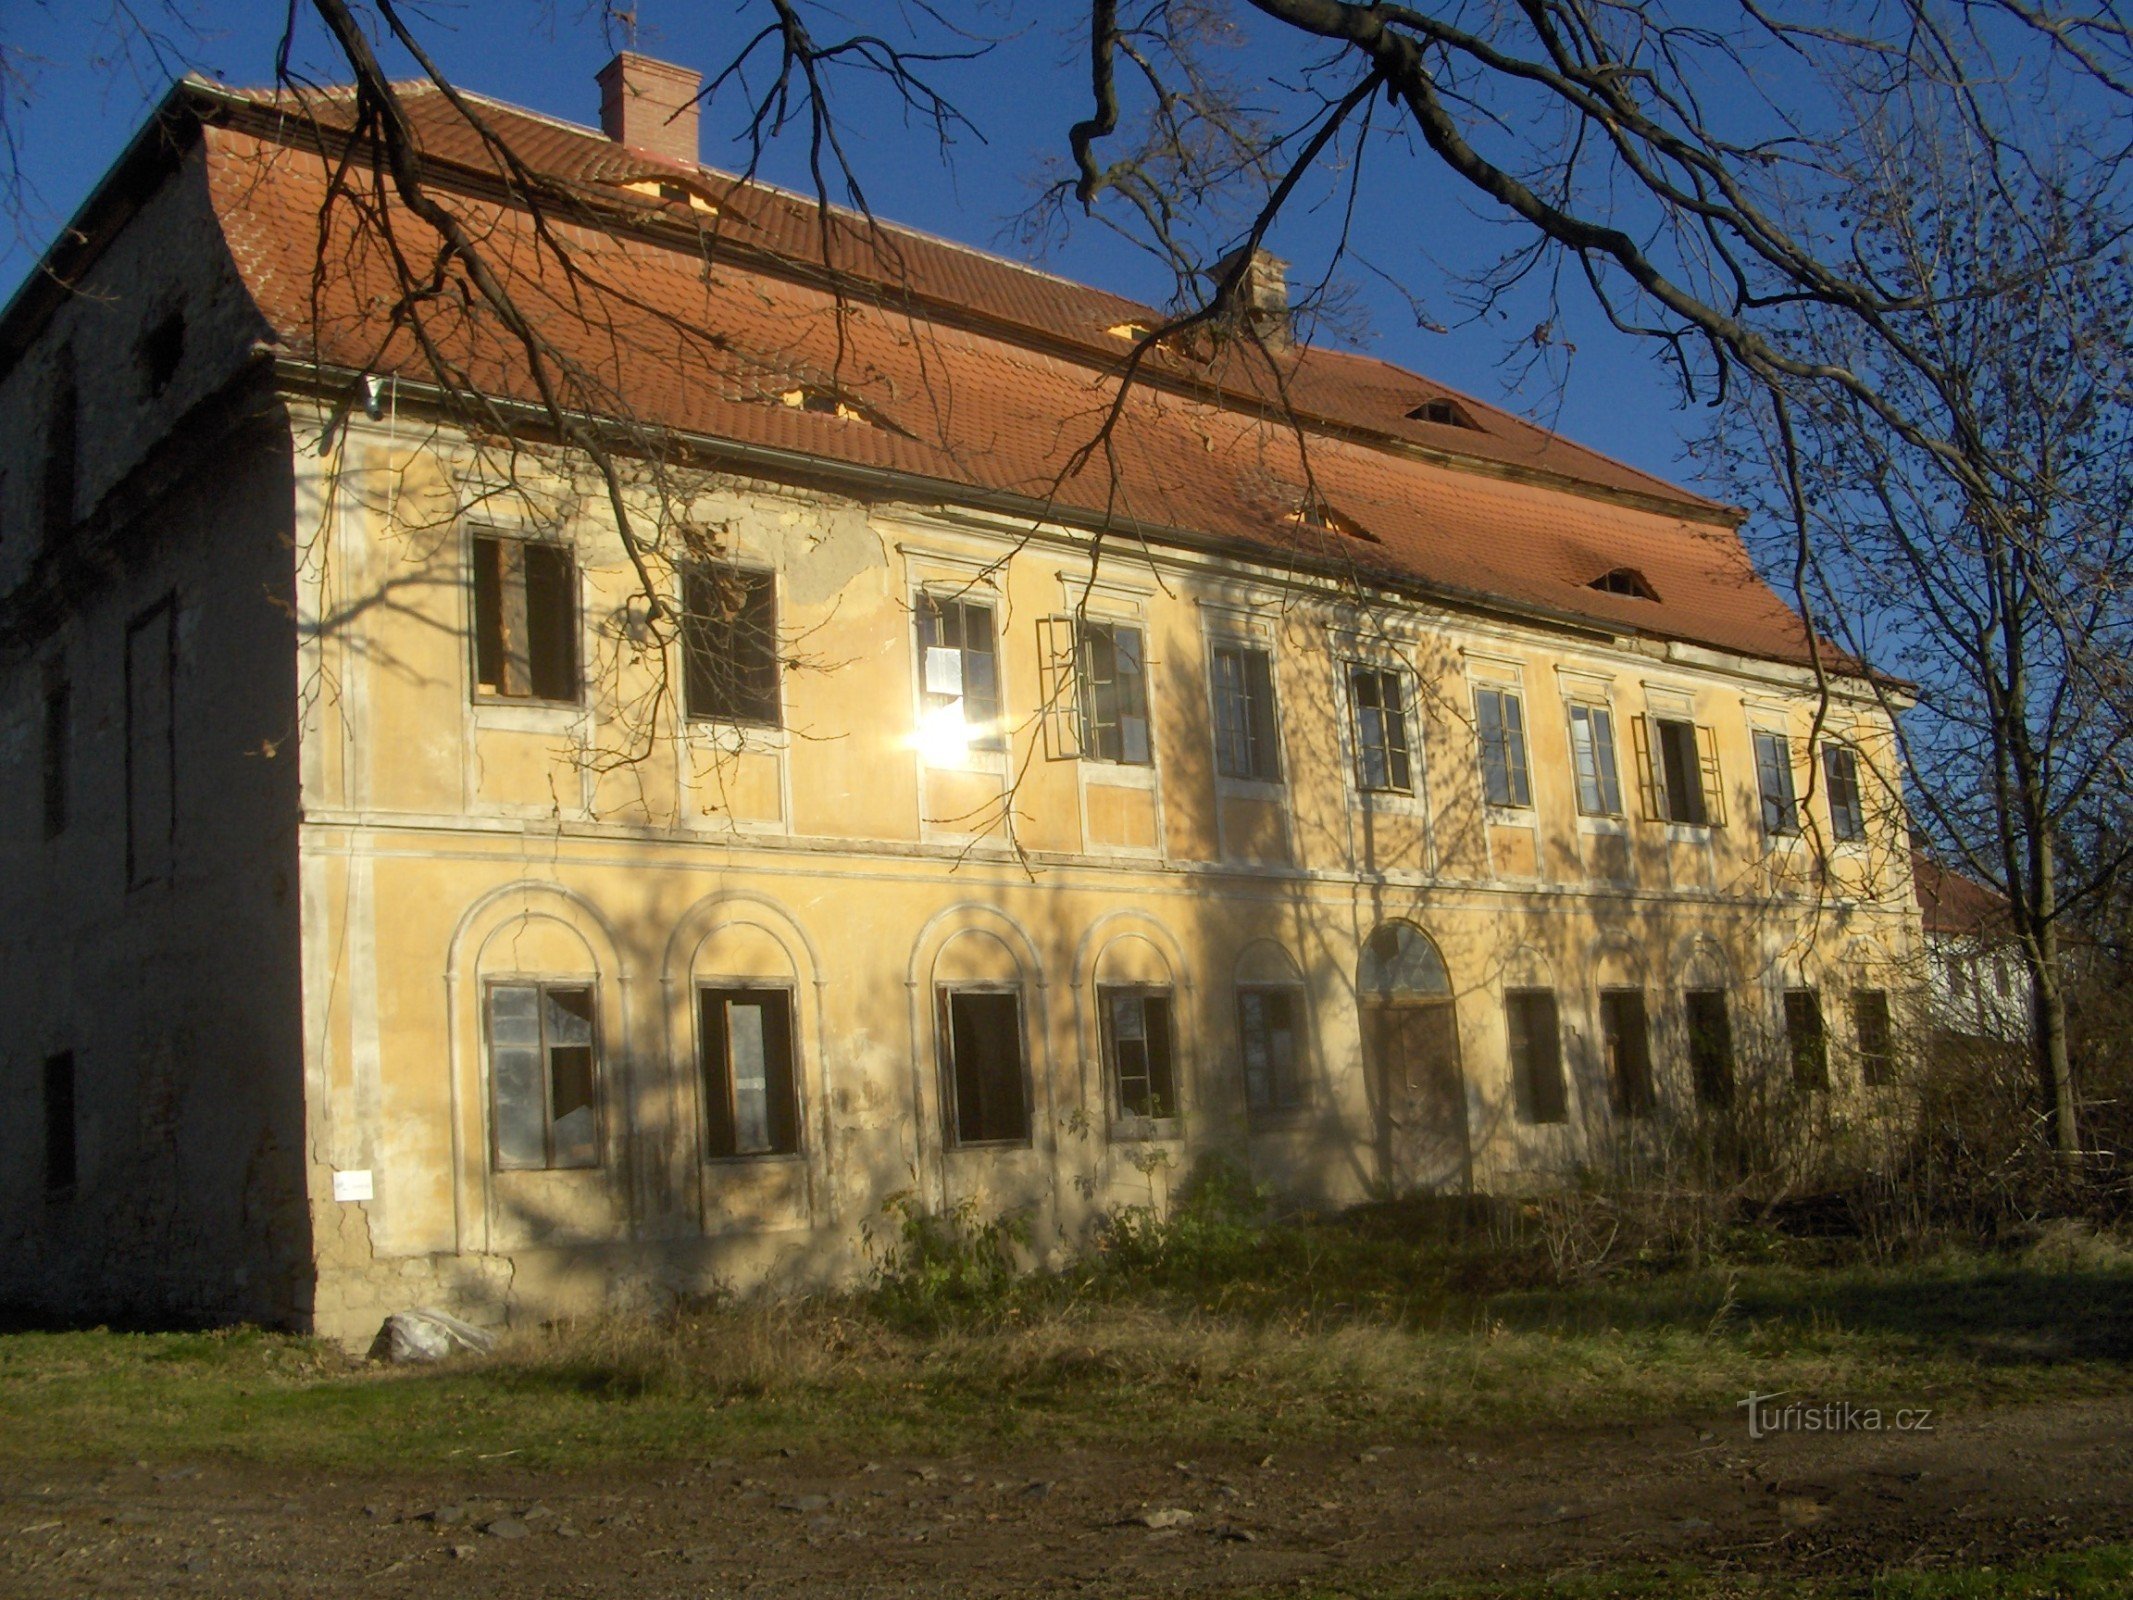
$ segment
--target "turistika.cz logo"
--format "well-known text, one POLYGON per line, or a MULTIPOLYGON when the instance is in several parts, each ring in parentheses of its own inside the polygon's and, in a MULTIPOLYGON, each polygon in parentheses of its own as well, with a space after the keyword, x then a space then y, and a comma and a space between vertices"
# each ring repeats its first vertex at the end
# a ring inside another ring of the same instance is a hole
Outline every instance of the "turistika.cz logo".
POLYGON ((1845 1401, 1816 1401, 1792 1400, 1780 1406, 1784 1392, 1766 1395, 1753 1392, 1737 1405, 1746 1411, 1749 1438, 1756 1440, 1782 1433, 1834 1433, 1896 1431, 1913 1432, 1934 1431, 1932 1407, 1909 1407, 1886 1411, 1877 1407, 1857 1406, 1845 1401))

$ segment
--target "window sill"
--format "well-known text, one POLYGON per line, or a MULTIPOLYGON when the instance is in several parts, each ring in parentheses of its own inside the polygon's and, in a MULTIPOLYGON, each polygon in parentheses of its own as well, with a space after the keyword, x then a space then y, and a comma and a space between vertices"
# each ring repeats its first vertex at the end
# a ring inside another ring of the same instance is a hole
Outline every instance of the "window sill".
POLYGON ((1671 844, 1709 844, 1715 836, 1716 825, 1708 823, 1697 823, 1666 821, 1664 825, 1666 841, 1671 844))
POLYGON ((1486 802, 1484 808, 1486 820, 1490 825, 1532 827, 1537 826, 1537 814, 1532 806, 1501 805, 1486 802))
POLYGON ((1280 780, 1263 780, 1232 777, 1218 774, 1216 782, 1218 798, 1279 802, 1286 798, 1286 784, 1280 780))
POLYGON ((1577 830, 1582 834, 1616 837, 1626 836, 1629 830, 1626 819, 1619 814, 1607 815, 1596 815, 1580 814, 1577 819, 1577 830))
POLYGON ((1154 788, 1156 780, 1156 769, 1153 763, 1131 763, 1106 761, 1083 756, 1077 763, 1085 780, 1111 783, 1121 787, 1154 788))
POLYGON ((926 771, 987 776, 1005 779, 1009 776, 1008 753, 1004 750, 983 749, 973 747, 959 759, 943 759, 933 756, 924 757, 922 763, 926 771))
POLYGON ((476 729, 488 731, 552 732, 567 729, 581 720, 586 714, 582 705, 572 702, 505 700, 477 700, 472 704, 476 729))
POLYGON ((983 1141, 955 1141, 945 1145, 945 1152, 950 1155, 963 1153, 982 1154, 1032 1150, 1034 1148, 1032 1140, 1028 1137, 983 1141))
POLYGON ((1401 815, 1420 816, 1423 808, 1421 797, 1414 791, 1359 789, 1353 791, 1359 809, 1401 815))
POLYGON ((1178 1117, 1148 1118, 1128 1114, 1114 1118, 1109 1134, 1114 1143, 1127 1143, 1175 1142, 1183 1138, 1182 1119, 1178 1117))
POLYGON ((776 724, 750 723, 709 718, 692 718, 685 724, 689 743, 731 753, 761 753, 782 754, 790 749, 791 731, 776 724))
POLYGON ((725 1155, 706 1155, 701 1158, 705 1166, 715 1168, 744 1168, 770 1166, 792 1166, 804 1163, 804 1151, 791 1151, 725 1155))

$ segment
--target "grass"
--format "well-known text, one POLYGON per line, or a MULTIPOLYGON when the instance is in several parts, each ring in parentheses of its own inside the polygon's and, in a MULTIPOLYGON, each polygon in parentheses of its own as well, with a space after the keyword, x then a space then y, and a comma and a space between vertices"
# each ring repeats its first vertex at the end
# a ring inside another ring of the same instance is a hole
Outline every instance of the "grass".
POLYGON ((998 1269, 1011 1239, 965 1219, 912 1219, 877 1288, 848 1298, 713 1305, 656 1318, 604 1319, 514 1334, 495 1357, 417 1371, 373 1368, 311 1341, 245 1329, 211 1333, 34 1332, 0 1336, 0 1460, 222 1455, 314 1466, 453 1468, 484 1459, 552 1469, 789 1447, 843 1453, 941 1452, 991 1445, 1299 1442, 1376 1435, 1727 1414, 1750 1389, 1889 1406, 1956 1407, 2123 1391, 2133 1354, 2133 1259, 2108 1248, 1944 1257, 1894 1266, 1828 1260, 1828 1249, 1746 1239, 1720 1264, 1639 1263, 1591 1282, 1558 1284, 1532 1249, 1378 1210, 1326 1223, 1262 1227, 1214 1204, 1157 1224, 1128 1217, 1103 1249, 1061 1274, 1015 1277, 998 1269))

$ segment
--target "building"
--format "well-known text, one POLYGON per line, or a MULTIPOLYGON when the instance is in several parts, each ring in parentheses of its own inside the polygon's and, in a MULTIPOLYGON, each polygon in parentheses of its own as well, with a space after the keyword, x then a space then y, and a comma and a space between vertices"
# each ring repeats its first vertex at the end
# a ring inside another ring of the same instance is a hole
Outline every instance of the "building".
MULTIPOLYGON (((476 233, 622 472, 611 493, 586 453, 544 435, 525 357, 448 262, 413 304, 345 187, 377 195, 366 163, 340 164, 353 102, 179 83, 0 322, 0 724, 5 1085, 23 1114, 0 1123, 0 1298, 45 1306, 284 1321, 355 1339, 411 1303, 522 1317, 722 1284, 822 1282, 855 1271, 886 1196, 1026 1214, 1041 1253, 1218 1160, 1317 1205, 1414 1188, 1507 1190, 1543 1183, 1727 1092, 1753 1040, 1785 1036, 1800 1092, 1856 1109, 1892 1074, 1887 1004, 1917 927, 1887 724, 1862 683, 1838 671, 1821 741, 1802 625, 1749 567, 1732 512, 1385 363, 1292 340, 1278 262, 1253 260, 1253 328, 1153 352, 1103 450, 1085 453, 1150 309, 913 232, 866 226, 697 166, 688 73, 626 54, 606 71, 605 135, 477 98, 474 111, 543 185, 545 238, 496 154, 433 90, 406 91, 433 195, 476 233)), ((434 243, 387 189, 377 211, 426 271, 434 243)))
POLYGON ((2032 1035, 2032 998, 2006 899, 1988 886, 1915 850, 1912 863, 1913 884, 1921 915, 1921 947, 1925 957, 1926 1013, 1934 1033, 1949 1042, 1984 1041, 2024 1047, 2032 1035))

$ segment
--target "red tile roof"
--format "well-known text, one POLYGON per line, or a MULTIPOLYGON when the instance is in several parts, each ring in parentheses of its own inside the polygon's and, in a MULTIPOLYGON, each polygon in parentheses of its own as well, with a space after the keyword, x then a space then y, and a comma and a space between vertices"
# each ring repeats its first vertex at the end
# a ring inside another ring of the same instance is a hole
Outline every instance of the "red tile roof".
MULTIPOLYGON (((572 405, 657 428, 933 480, 948 501, 961 489, 1020 497, 1080 523, 1110 515, 1405 585, 1778 659, 1805 658, 1799 619, 1754 573, 1727 510, 1463 395, 1454 398, 1478 427, 1410 420, 1405 413, 1451 390, 1370 357, 1301 347, 1283 357, 1278 386, 1258 351, 1228 345, 1199 362, 1165 354, 1129 396, 1107 452, 1082 457, 1112 401, 1129 341, 1109 329, 1162 320, 1152 308, 908 230, 876 227, 779 192, 614 145, 599 134, 480 99, 476 111, 549 195, 550 240, 496 177, 503 159, 433 90, 407 95, 439 191, 477 237, 570 375, 572 405), (717 215, 616 187, 648 178, 680 182, 717 205, 717 215), (1643 574, 1657 599, 1592 590, 1591 581, 1624 566, 1643 574), (842 399, 858 416, 823 414, 785 403, 796 389, 842 399), (1309 483, 1335 514, 1323 528, 1296 517, 1309 483), (1301 425, 1277 415, 1285 391, 1301 425)), ((333 366, 427 380, 431 365, 389 318, 397 286, 376 232, 358 228, 345 200, 321 239, 329 171, 314 147, 347 127, 345 96, 247 97, 196 85, 210 124, 204 132, 211 196, 250 293, 290 350, 333 366)), ((486 317, 430 308, 437 344, 485 392, 532 398, 524 357, 486 317)), ((403 250, 424 261, 434 241, 402 211, 393 222, 403 250)))
POLYGON ((2007 933, 2011 907, 2001 893, 1914 850, 1912 860, 1914 891, 1921 910, 1924 932, 1946 936, 1993 936, 2007 933))

